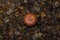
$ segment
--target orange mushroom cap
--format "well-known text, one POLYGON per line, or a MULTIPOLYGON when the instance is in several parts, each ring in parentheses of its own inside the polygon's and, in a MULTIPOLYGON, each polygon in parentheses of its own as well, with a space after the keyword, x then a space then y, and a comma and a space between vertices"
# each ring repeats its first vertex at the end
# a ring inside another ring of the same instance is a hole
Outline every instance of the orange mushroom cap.
POLYGON ((25 15, 24 18, 24 23, 28 26, 34 26, 32 25, 36 24, 36 20, 37 20, 35 15, 30 13, 29 13, 25 15))

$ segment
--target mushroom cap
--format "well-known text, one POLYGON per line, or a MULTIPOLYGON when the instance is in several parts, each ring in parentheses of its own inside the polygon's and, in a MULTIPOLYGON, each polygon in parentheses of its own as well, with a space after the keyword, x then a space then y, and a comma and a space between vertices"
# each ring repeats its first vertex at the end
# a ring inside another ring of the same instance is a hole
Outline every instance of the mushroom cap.
POLYGON ((35 15, 30 13, 29 13, 25 15, 24 18, 24 23, 28 26, 34 26, 32 25, 36 24, 36 20, 37 20, 35 15))

